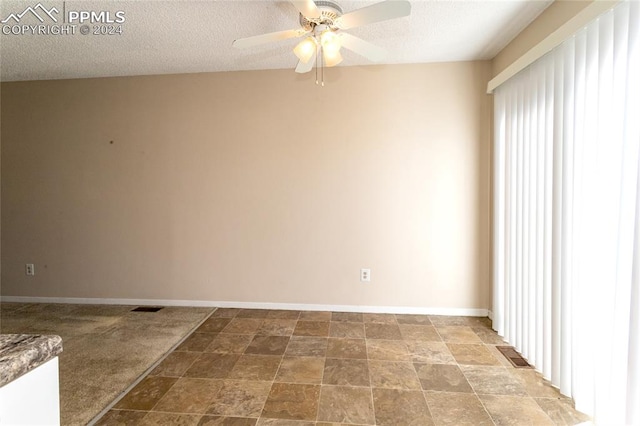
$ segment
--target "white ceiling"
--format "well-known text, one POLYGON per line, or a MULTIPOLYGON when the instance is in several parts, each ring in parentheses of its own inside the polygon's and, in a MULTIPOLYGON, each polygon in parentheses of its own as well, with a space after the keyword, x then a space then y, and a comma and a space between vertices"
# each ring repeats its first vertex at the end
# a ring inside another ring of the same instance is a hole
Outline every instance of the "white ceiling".
MULTIPOLYGON (((123 35, 81 35, 77 26, 75 35, 0 35, 0 77, 2 81, 35 80, 136 75, 294 68, 298 60, 292 52, 296 39, 243 50, 234 49, 230 46, 234 39, 275 31, 298 28, 298 12, 289 2, 273 0, 151 1, 74 1, 40 0, 44 7, 71 10, 125 12, 126 21, 122 25, 123 35)), ((549 5, 552 1, 512 0, 490 1, 413 0, 411 16, 349 30, 352 34, 385 48, 390 52, 385 63, 418 63, 491 59, 530 22, 549 5)), ((20 13, 28 6, 37 6, 38 0, 1 0, 0 5, 0 21, 12 13, 20 13)), ((378 1, 338 1, 345 13, 378 1)), ((366 65, 368 61, 348 51, 344 56, 343 66, 366 65)), ((38 24, 37 18, 26 16, 21 23, 38 24)))

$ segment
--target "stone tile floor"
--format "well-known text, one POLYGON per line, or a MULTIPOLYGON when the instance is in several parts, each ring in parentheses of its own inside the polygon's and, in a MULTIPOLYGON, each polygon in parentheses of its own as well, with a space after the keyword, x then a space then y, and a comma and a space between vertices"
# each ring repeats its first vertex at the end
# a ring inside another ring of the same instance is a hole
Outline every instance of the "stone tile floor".
POLYGON ((570 400, 562 396, 533 370, 514 368, 494 347, 505 343, 491 330, 488 318, 235 309, 218 310, 98 421, 99 425, 125 424, 226 425, 277 425, 288 426, 354 424, 359 425, 570 425, 589 420, 587 416, 575 411, 570 400))
POLYGON ((131 312, 135 306, 32 303, 7 302, 3 300, 0 304, 0 334, 52 334, 61 336, 63 340, 63 351, 59 357, 60 413, 62 426, 86 426, 133 383, 213 312, 215 308, 191 307, 166 307, 155 313, 131 312))

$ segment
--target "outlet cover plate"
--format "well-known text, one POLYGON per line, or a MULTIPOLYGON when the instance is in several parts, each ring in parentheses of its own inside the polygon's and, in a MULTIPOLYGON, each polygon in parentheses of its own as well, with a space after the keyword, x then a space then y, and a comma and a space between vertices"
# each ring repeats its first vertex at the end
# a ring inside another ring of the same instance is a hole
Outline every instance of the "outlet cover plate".
POLYGON ((29 263, 25 265, 25 274, 28 276, 34 276, 35 274, 35 268, 34 264, 31 264, 29 263))

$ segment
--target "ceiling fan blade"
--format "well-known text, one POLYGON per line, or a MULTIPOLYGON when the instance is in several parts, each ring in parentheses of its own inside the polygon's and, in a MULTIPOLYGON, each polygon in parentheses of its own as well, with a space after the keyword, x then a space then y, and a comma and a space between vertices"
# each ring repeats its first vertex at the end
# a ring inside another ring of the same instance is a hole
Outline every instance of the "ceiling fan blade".
POLYGON ((373 23, 408 16, 411 10, 411 4, 405 0, 388 0, 365 7, 343 15, 336 22, 337 26, 342 29, 348 29, 373 23))
POLYGON ((304 17, 313 19, 314 18, 321 18, 321 13, 313 0, 290 0, 291 2, 296 8, 304 17))
POLYGON ((236 48, 246 48, 260 45, 272 42, 299 37, 307 33, 308 31, 301 29, 296 29, 294 30, 288 30, 275 32, 234 40, 232 45, 236 48))
POLYGON ((388 55, 386 50, 352 35, 347 33, 341 33, 339 34, 342 46, 374 62, 380 62, 388 55))
POLYGON ((296 73, 306 73, 312 70, 316 60, 316 55, 313 55, 310 60, 306 63, 299 61, 297 66, 295 70, 296 73))

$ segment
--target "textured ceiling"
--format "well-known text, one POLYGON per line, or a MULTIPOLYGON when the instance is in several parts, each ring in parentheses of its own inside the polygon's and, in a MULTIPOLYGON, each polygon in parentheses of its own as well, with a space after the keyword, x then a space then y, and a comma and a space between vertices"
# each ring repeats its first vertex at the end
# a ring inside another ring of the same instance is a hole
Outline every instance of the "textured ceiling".
MULTIPOLYGON (((114 76, 292 68, 298 63, 291 49, 297 44, 295 39, 243 50, 233 49, 231 45, 233 39, 299 27, 297 10, 288 1, 219 1, 72 1, 39 1, 48 10, 54 7, 59 11, 59 21, 71 11, 109 11, 113 19, 116 11, 124 11, 125 20, 121 35, 81 35, 78 24, 74 35, 0 35, 0 77, 2 81, 33 80, 114 76)), ((384 63, 417 63, 490 59, 542 11, 551 1, 512 0, 492 1, 427 1, 413 0, 411 16, 349 30, 350 33, 387 49, 390 53, 384 63)), ((0 21, 22 12, 29 6, 36 7, 38 0, 0 0, 0 21)), ((371 63, 352 52, 345 52, 342 66, 365 65, 371 63)), ((378 1, 338 1, 345 13, 378 1)), ((28 13, 21 17, 19 24, 40 24, 35 16, 28 13)), ((49 18, 41 14, 45 24, 54 24, 49 18)), ((15 19, 1 25, 16 25, 15 19)))

